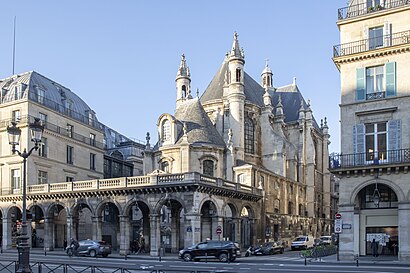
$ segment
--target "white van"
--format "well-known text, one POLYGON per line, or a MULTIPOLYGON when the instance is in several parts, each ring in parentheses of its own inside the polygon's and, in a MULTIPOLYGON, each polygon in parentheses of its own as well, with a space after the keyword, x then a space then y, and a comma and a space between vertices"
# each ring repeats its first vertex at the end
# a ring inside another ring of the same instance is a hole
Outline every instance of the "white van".
POLYGON ((313 236, 309 235, 301 235, 303 236, 299 236, 292 241, 291 246, 291 250, 313 248, 314 244, 314 240, 313 236))

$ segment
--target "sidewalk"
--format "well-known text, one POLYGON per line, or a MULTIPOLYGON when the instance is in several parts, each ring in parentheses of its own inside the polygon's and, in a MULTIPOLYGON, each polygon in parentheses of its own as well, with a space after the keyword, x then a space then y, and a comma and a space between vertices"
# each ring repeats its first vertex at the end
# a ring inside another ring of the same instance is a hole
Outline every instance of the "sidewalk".
POLYGON ((384 256, 374 257, 370 255, 366 256, 360 256, 356 262, 356 260, 352 261, 337 261, 337 256, 336 254, 328 256, 317 259, 313 258, 309 259, 311 263, 333 263, 348 264, 352 264, 357 265, 358 262, 359 265, 372 265, 376 264, 383 265, 405 265, 410 266, 410 261, 398 261, 398 257, 396 256, 384 256))

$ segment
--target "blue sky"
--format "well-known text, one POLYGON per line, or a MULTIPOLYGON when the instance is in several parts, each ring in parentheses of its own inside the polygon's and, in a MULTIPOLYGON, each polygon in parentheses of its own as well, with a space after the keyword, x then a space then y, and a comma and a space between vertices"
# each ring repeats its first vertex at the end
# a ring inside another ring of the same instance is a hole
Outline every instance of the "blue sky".
POLYGON ((274 75, 274 86, 288 85, 296 76, 298 85, 306 100, 310 99, 314 116, 318 122, 327 116, 331 137, 330 151, 339 151, 339 115, 340 89, 339 73, 332 61, 332 47, 339 43, 339 33, 336 25, 337 9, 346 6, 346 1, 335 0, 287 1, 272 0, 232 1, 213 0, 203 1, 148 1, 128 0, 106 1, 102 0, 38 1, 3 0, 0 21, 0 79, 12 75, 13 19, 17 15, 17 32, 15 74, 33 70, 69 88, 83 99, 97 114, 98 120, 127 136, 143 140, 147 131, 151 133, 153 143, 157 138, 156 121, 162 113, 175 113, 175 77, 182 52, 186 55, 187 63, 191 70, 191 88, 203 92, 222 63, 225 53, 231 48, 234 30, 238 32, 240 44, 245 50, 245 71, 260 83, 260 74, 267 58, 274 75))

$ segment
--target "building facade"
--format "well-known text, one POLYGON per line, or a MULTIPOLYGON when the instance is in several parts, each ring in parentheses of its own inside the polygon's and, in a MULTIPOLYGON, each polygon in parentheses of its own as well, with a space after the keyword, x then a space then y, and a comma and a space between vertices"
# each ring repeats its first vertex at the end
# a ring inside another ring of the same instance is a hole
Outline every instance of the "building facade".
MULTIPOLYGON (((130 141, 102 124, 93 133, 103 143, 97 157, 95 170, 88 174, 88 168, 82 172, 83 180, 66 181, 59 177, 61 170, 47 183, 39 183, 33 180, 28 183, 28 208, 31 212, 32 246, 50 250, 64 245, 64 241, 70 238, 84 239, 89 238, 105 240, 122 254, 130 253, 130 241, 144 238, 151 255, 158 255, 161 247, 169 252, 177 252, 180 248, 208 239, 221 239, 237 241, 244 248, 250 245, 278 239, 289 241, 298 235, 307 234, 315 236, 328 235, 332 232, 332 214, 328 148, 329 138, 327 122, 323 120, 318 125, 314 118, 309 101, 305 101, 294 80, 289 86, 273 87, 273 74, 267 63, 261 75, 260 84, 245 72, 245 57, 235 33, 232 47, 208 87, 201 96, 193 96, 191 90, 191 74, 183 55, 176 77, 176 109, 174 114, 164 113, 158 119, 158 142, 151 146, 149 133, 144 145, 130 141), (127 159, 134 164, 133 176, 126 172, 122 177, 114 178, 102 177, 109 172, 111 177, 121 176, 116 160, 127 159), (135 165, 141 166, 142 170, 135 170, 135 165)), ((0 209, 2 222, 3 246, 9 248, 15 245, 14 239, 18 233, 15 224, 21 216, 21 196, 10 190, 0 196, 0 209)), ((10 168, 9 158, 18 165, 22 162, 12 154, 6 140, 6 126, 2 126, 3 150, 8 152, 1 156, 6 167, 10 168)), ((74 157, 74 163, 89 157, 89 150, 73 147, 83 154, 74 157)), ((28 161, 35 166, 55 166, 51 163, 38 164, 39 159, 35 156, 28 161)), ((87 165, 83 162, 79 167, 78 173, 87 165)), ((90 130, 89 125, 74 124, 90 130)), ((4 175, 4 181, 11 183, 8 175, 4 175)), ((53 133, 46 127, 45 136, 53 133)), ((29 147, 28 139, 21 147, 29 147)), ((64 171, 70 169, 64 165, 61 169, 64 171)), ((23 128, 27 123, 19 123, 23 128)), ((33 111, 32 116, 40 114, 33 111)), ((64 146, 62 142, 55 145, 64 146)))
POLYGON ((380 255, 398 255, 398 260, 410 260, 410 230, 408 229, 410 216, 410 187, 408 181, 410 177, 408 173, 410 140, 409 135, 409 109, 410 81, 408 76, 410 59, 410 2, 397 0, 385 1, 351 0, 347 7, 339 9, 339 18, 337 22, 340 32, 340 44, 334 47, 334 62, 339 70, 341 79, 341 154, 334 154, 331 160, 331 171, 340 178, 340 192, 339 207, 343 223, 340 235, 340 259, 353 259, 355 255, 371 255, 370 245, 374 238, 378 245, 378 250, 380 255))

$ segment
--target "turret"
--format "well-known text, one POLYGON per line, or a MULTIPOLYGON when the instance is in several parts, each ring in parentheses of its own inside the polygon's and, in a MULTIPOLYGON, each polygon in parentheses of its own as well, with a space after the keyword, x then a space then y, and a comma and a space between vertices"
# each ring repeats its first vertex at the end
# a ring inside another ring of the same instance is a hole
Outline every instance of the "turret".
POLYGON ((193 97, 191 95, 190 85, 191 81, 190 76, 190 72, 189 68, 186 64, 185 54, 182 54, 181 59, 180 66, 179 66, 176 78, 176 101, 177 107, 182 102, 193 97))
POLYGON ((261 78, 262 82, 261 84, 263 88, 269 87, 268 88, 274 87, 273 86, 273 74, 268 64, 268 60, 266 60, 266 64, 264 69, 261 74, 261 78))

